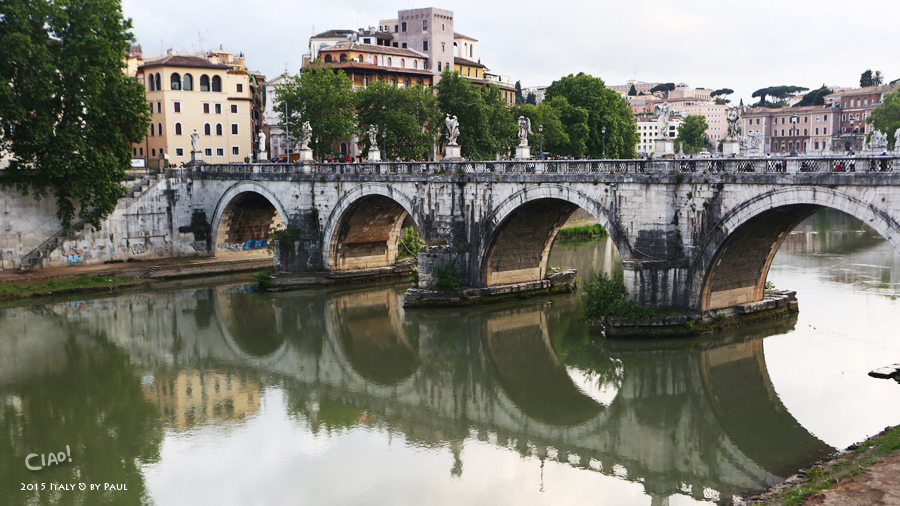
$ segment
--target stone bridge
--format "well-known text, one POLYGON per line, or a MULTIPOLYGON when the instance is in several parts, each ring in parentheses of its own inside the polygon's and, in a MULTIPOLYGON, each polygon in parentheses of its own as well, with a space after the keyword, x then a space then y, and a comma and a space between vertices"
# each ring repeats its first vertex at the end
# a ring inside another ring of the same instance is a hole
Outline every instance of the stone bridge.
POLYGON ((762 299, 768 269, 780 245, 796 225, 823 207, 838 209, 864 221, 900 251, 900 174, 892 170, 898 163, 893 157, 842 158, 626 160, 620 161, 565 161, 287 165, 283 164, 207 165, 170 172, 168 188, 188 194, 180 203, 192 206, 178 225, 180 232, 190 231, 190 225, 206 224, 208 253, 221 255, 250 240, 261 240, 272 227, 287 226, 281 241, 293 247, 277 249, 274 265, 281 271, 377 272, 396 263, 401 228, 411 225, 422 235, 427 246, 419 255, 420 289, 431 286, 435 267, 456 260, 462 286, 492 287, 542 281, 548 273, 547 257, 558 230, 579 207, 602 223, 622 257, 629 296, 639 303, 706 311, 762 299))

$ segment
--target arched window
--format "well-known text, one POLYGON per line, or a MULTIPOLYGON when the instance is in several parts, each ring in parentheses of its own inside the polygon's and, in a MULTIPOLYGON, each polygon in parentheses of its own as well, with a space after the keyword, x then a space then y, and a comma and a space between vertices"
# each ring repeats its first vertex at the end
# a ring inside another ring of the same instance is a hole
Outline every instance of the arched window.
POLYGON ((326 54, 324 58, 324 62, 326 63, 330 63, 332 62, 332 58, 330 54, 326 54))
POLYGON ((423 85, 423 83, 422 79, 418 79, 417 82, 418 85, 421 86, 423 85))
POLYGON ((161 81, 161 77, 159 73, 157 73, 155 74, 156 86, 156 90, 160 91, 161 89, 162 91, 161 81))
POLYGON ((206 123, 204 126, 204 135, 211 135, 211 127, 209 123, 206 123))
POLYGON ((210 91, 210 85, 209 78, 206 74, 200 76, 200 90, 201 92, 210 91))
POLYGON ((414 60, 414 67, 412 68, 417 69, 418 69, 418 60, 414 60))
POLYGON ((221 78, 218 76, 213 76, 212 81, 211 91, 216 92, 221 92, 221 78))
POLYGON ((400 63, 401 68, 405 68, 405 59, 401 58, 400 63))
POLYGON ((222 136, 223 134, 223 128, 221 123, 218 123, 216 126, 216 135, 218 136, 222 136))
POLYGON ((170 81, 171 90, 180 90, 181 88, 181 78, 179 74, 177 73, 172 73, 170 81))
POLYGON ((392 59, 393 58, 389 57, 387 59, 387 66, 392 66, 392 59))
POLYGON ((373 64, 378 65, 378 58, 377 56, 373 56, 373 64))
POLYGON ((163 135, 163 130, 161 122, 157 124, 157 129, 158 135, 163 135))
POLYGON ((150 136, 154 136, 155 134, 155 127, 153 123, 150 123, 150 136))
POLYGON ((149 91, 155 91, 155 80, 153 74, 149 74, 149 81, 148 83, 149 87, 149 91))
POLYGON ((348 58, 347 59, 347 55, 342 53, 340 56, 340 62, 346 62, 348 58))
POLYGON ((365 56, 362 54, 360 54, 358 60, 359 62, 364 63, 365 61, 365 56))
POLYGON ((182 125, 180 122, 176 122, 174 127, 175 135, 182 135, 182 125))
POLYGON ((192 91, 193 89, 193 79, 191 74, 185 74, 183 80, 183 85, 182 89, 185 91, 192 91))

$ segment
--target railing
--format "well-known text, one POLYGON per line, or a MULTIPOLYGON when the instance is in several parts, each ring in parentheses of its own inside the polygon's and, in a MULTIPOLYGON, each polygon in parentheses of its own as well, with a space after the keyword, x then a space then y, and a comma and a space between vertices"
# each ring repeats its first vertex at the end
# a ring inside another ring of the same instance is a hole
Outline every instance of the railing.
POLYGON ((892 172, 900 157, 893 155, 871 156, 800 158, 708 158, 642 159, 614 160, 538 160, 502 161, 389 162, 335 163, 273 163, 197 165, 168 171, 169 175, 184 176, 196 174, 225 175, 243 174, 251 179, 253 174, 335 174, 380 175, 455 174, 626 174, 707 173, 823 173, 892 172))

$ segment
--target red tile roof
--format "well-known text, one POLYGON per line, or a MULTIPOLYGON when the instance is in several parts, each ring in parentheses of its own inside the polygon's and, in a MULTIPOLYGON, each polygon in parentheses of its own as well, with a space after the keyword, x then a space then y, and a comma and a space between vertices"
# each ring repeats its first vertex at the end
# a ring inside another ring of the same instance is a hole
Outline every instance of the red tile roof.
POLYGON ((138 70, 149 67, 164 66, 176 67, 197 68, 232 69, 232 67, 228 65, 210 63, 207 59, 195 56, 169 55, 158 59, 147 61, 138 67, 138 70))

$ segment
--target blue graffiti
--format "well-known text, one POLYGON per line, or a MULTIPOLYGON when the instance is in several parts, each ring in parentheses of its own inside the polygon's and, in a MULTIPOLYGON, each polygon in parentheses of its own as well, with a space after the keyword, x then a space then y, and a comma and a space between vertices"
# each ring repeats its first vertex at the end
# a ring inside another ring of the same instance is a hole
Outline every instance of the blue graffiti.
POLYGON ((244 243, 243 250, 251 250, 267 248, 268 246, 268 240, 249 240, 244 243))

